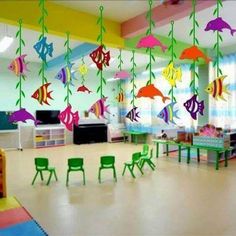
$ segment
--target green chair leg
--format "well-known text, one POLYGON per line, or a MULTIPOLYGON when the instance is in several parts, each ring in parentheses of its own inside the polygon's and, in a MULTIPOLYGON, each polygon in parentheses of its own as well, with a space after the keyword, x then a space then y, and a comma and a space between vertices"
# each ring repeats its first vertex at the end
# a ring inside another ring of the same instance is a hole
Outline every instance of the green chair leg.
POLYGON ((101 169, 99 167, 99 171, 98 178, 100 184, 101 182, 101 169))
POLYGON ((136 178, 133 172, 133 170, 131 166, 128 166, 128 170, 129 169, 131 174, 133 178, 136 178))
POLYGON ((39 172, 40 174, 41 179, 43 182, 44 178, 43 180, 43 175, 42 171, 39 172))
POLYGON ((84 170, 82 170, 83 174, 83 185, 85 185, 85 174, 84 170))
POLYGON ((47 183, 48 186, 50 184, 51 178, 53 173, 52 172, 54 171, 50 171, 50 173, 47 183))
POLYGON ((56 176, 56 171, 54 169, 53 171, 55 178, 55 180, 58 181, 57 174, 56 176))
POLYGON ((178 162, 181 162, 181 146, 179 144, 178 149, 178 162))
POLYGON ((137 166, 140 171, 142 175, 144 174, 142 170, 138 164, 137 165, 137 166))
POLYGON ((200 150, 201 149, 197 148, 197 161, 200 162, 200 150))
POLYGON ((33 185, 36 179, 39 172, 40 171, 37 171, 33 179, 32 184, 33 185))
POLYGON ((67 186, 68 186, 69 180, 69 169, 67 172, 66 185, 67 186))
POLYGON ((127 166, 125 164, 124 166, 124 169, 123 170, 122 175, 123 177, 127 166))
POLYGON ((160 157, 159 156, 159 143, 156 143, 156 158, 160 157))
POLYGON ((147 164, 149 165, 152 170, 155 170, 154 165, 155 167, 154 163, 153 163, 149 160, 147 160, 147 164))
POLYGON ((117 181, 117 179, 115 167, 113 169, 113 178, 114 176, 116 183, 117 181))

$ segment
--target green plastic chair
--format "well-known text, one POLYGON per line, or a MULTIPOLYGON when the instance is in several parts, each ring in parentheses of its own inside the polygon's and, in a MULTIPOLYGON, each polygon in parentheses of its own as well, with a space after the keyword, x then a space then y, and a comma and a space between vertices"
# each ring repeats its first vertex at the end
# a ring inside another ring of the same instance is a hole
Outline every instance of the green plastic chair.
POLYGON ((140 164, 141 169, 143 169, 143 168, 146 162, 149 166, 150 166, 152 170, 154 170, 156 166, 155 165, 152 161, 151 159, 153 158, 153 149, 150 150, 150 155, 148 156, 149 155, 141 157, 140 164))
POLYGON ((147 144, 143 144, 143 149, 141 153, 141 157, 146 156, 148 155, 149 149, 149 145, 147 144))
POLYGON ((83 162, 84 164, 83 158, 69 158, 68 161, 68 168, 67 173, 66 186, 68 186, 69 180, 69 176, 70 172, 75 171, 82 171, 83 173, 83 185, 85 185, 85 172, 83 166, 83 162))
POLYGON ((35 161, 36 173, 32 182, 32 186, 33 185, 36 179, 38 174, 40 174, 41 179, 42 181, 44 180, 43 177, 43 171, 48 171, 50 173, 49 176, 47 183, 47 185, 49 185, 51 180, 52 175, 54 174, 56 181, 58 181, 58 180, 55 169, 54 167, 49 167, 49 162, 48 158, 41 157, 37 157, 36 159, 35 157, 35 161))
POLYGON ((132 161, 130 162, 126 162, 124 163, 124 167, 122 175, 122 177, 125 173, 126 167, 128 168, 133 178, 135 178, 135 176, 133 172, 135 166, 137 166, 137 167, 140 171, 142 175, 143 173, 143 172, 139 164, 140 164, 141 154, 141 152, 136 152, 138 153, 133 153, 132 156, 132 161))
POLYGON ((115 165, 115 156, 101 156, 100 160, 100 164, 98 176, 99 183, 101 183, 101 170, 104 169, 113 169, 113 177, 117 183, 117 179, 115 165))

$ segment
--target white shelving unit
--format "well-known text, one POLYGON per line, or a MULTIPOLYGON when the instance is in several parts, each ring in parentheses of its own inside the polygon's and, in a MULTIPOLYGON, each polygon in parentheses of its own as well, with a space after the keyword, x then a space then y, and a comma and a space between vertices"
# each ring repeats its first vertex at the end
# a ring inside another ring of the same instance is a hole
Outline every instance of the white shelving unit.
POLYGON ((65 145, 66 141, 65 130, 64 126, 58 125, 56 126, 43 126, 35 127, 34 130, 34 147, 37 148, 52 147, 56 146, 60 146, 65 145))

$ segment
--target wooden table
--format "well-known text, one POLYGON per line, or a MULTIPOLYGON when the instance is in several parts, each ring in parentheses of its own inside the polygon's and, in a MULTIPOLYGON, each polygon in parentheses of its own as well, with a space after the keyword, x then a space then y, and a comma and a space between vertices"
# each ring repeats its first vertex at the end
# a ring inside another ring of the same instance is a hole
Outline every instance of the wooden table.
POLYGON ((187 164, 191 163, 190 162, 191 156, 191 148, 193 148, 197 149, 197 161, 200 162, 200 149, 203 149, 208 151, 212 151, 216 152, 216 154, 215 169, 218 170, 219 168, 219 164, 220 156, 223 152, 224 156, 224 158, 225 166, 226 168, 228 165, 228 156, 230 152, 233 148, 231 147, 218 148, 214 147, 200 146, 196 145, 192 145, 188 143, 179 143, 169 140, 167 140, 153 139, 153 142, 156 143, 156 156, 158 159, 159 155, 159 144, 167 145, 166 146, 166 156, 169 156, 169 145, 179 146, 178 147, 178 161, 181 162, 181 153, 182 149, 187 149, 187 164))
POLYGON ((134 137, 134 141, 137 146, 138 141, 138 137, 141 136, 145 137, 144 138, 144 143, 146 143, 147 138, 147 134, 149 134, 145 132, 133 131, 124 130, 122 131, 124 138, 124 144, 126 141, 126 137, 127 135, 131 135, 131 140, 132 142, 132 137, 134 137))

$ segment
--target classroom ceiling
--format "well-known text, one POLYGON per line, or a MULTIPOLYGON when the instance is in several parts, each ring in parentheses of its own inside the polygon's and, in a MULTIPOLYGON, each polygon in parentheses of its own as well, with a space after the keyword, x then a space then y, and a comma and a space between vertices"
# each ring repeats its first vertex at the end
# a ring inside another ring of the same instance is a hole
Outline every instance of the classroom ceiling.
MULTIPOLYGON (((204 30, 206 25, 210 20, 214 19, 213 13, 215 6, 201 11, 197 13, 196 17, 200 27, 196 35, 199 41, 201 47, 212 48, 216 40, 216 35, 212 31, 206 32, 204 30)), ((192 44, 192 39, 189 35, 189 33, 192 28, 192 23, 189 19, 189 16, 175 22, 175 38, 181 41, 192 44)), ((236 28, 236 18, 235 13, 236 5, 236 1, 228 0, 223 2, 223 7, 220 11, 221 17, 233 27, 231 28, 236 28)), ((223 39, 223 43, 221 43, 221 47, 224 47, 236 44, 236 33, 233 38, 228 30, 224 30, 222 34, 223 39)), ((158 27, 153 31, 157 34, 167 36, 170 29, 170 24, 159 28, 158 27)))
MULTIPOLYGON (((120 23, 125 21, 138 15, 148 10, 148 5, 146 0, 141 0, 137 1, 133 0, 110 0, 112 1, 106 0, 101 0, 97 1, 91 0, 68 0, 64 1, 58 0, 52 0, 54 3, 68 7, 77 10, 99 16, 99 7, 102 5, 104 8, 104 17, 120 23)), ((160 4, 160 0, 155 0, 153 4, 154 7, 160 4)))

